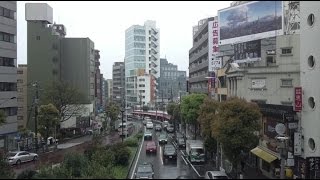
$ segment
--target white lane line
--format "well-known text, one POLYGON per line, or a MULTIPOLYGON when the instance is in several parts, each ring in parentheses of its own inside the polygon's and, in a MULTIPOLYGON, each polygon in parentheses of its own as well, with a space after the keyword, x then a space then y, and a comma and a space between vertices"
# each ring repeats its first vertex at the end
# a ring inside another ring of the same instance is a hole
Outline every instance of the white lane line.
POLYGON ((200 178, 201 176, 192 164, 189 162, 192 168, 196 173, 200 178))
POLYGON ((163 166, 164 163, 163 162, 162 149, 161 151, 162 147, 162 146, 159 147, 160 151, 160 160, 163 166))
POLYGON ((142 147, 144 143, 144 137, 142 137, 142 142, 141 143, 139 152, 136 160, 134 168, 132 172, 131 178, 129 179, 133 179, 134 174, 136 169, 137 163, 138 163, 142 148, 142 147))
POLYGON ((187 157, 183 152, 184 151, 180 150, 184 157, 182 157, 183 159, 187 161, 188 165, 189 163, 192 168, 200 178, 201 176, 192 164, 187 157), (184 158, 185 157, 187 158, 184 158))
POLYGON ((185 160, 184 156, 181 155, 181 157, 185 163, 187 166, 188 164, 186 160, 185 160))
POLYGON ((182 150, 179 151, 184 155, 182 156, 186 156, 182 150))

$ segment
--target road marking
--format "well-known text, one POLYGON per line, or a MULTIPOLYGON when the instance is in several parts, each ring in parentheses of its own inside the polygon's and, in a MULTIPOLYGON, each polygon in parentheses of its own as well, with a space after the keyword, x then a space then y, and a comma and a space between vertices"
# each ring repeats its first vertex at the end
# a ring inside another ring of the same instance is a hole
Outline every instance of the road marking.
POLYGON ((183 155, 184 156, 187 158, 181 157, 188 162, 188 165, 189 163, 192 168, 196 173, 199 177, 202 177, 195 168, 193 164, 192 166, 192 164, 189 160, 187 156, 184 154, 182 150, 180 150, 183 155))
POLYGON ((163 162, 162 149, 161 151, 162 146, 160 146, 159 150, 160 148, 160 159, 163 166, 164 163, 163 162))
POLYGON ((181 157, 185 163, 187 166, 188 164, 183 155, 181 155, 181 157))
POLYGON ((144 143, 144 137, 142 137, 142 142, 141 143, 139 152, 136 160, 134 168, 132 172, 131 178, 129 179, 133 179, 134 174, 136 169, 137 163, 138 163, 142 148, 142 147, 144 143))
POLYGON ((186 156, 183 151, 184 150, 180 150, 180 152, 184 155, 182 156, 186 156))

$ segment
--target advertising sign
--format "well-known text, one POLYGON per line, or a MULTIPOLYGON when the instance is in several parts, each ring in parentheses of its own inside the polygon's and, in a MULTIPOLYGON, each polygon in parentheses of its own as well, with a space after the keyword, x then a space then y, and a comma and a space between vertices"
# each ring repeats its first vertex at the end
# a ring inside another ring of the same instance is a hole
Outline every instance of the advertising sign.
POLYGON ((219 42, 218 35, 219 37, 218 31, 219 29, 217 20, 213 20, 215 21, 209 21, 208 24, 208 52, 209 72, 213 72, 217 69, 221 68, 222 67, 222 63, 220 58, 217 57, 217 56, 219 52, 219 48, 218 46, 219 42))
POLYGON ((299 111, 299 113, 302 109, 302 88, 300 87, 295 87, 294 91, 295 99, 294 109, 295 111, 299 111))
POLYGON ((234 47, 234 62, 237 63, 253 62, 257 61, 261 61, 261 40, 254 40, 256 41, 252 41, 241 43, 235 44, 234 47))
POLYGON ((267 80, 263 79, 252 79, 252 87, 250 88, 257 89, 261 89, 266 87, 266 82, 265 81, 267 80))
POLYGON ((301 133, 295 132, 294 135, 294 155, 297 156, 301 155, 302 151, 301 152, 302 144, 302 137, 301 133))
POLYGON ((277 36, 283 34, 283 8, 282 1, 253 1, 244 4, 224 9, 218 11, 219 23, 219 45, 230 44, 237 42, 237 43, 250 41, 260 39, 277 36))

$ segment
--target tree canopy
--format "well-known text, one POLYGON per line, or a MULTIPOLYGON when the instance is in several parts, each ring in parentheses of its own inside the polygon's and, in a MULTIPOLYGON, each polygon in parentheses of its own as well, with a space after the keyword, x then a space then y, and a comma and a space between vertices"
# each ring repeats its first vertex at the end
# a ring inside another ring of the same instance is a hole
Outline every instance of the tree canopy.
POLYGON ((50 136, 48 135, 52 135, 56 127, 59 123, 59 112, 56 107, 52 104, 47 104, 49 105, 41 105, 39 109, 39 123, 38 121, 39 127, 39 131, 41 134, 41 135, 46 137, 47 138, 50 136))
POLYGON ((241 159, 241 155, 243 152, 247 152, 253 148, 258 144, 258 137, 253 133, 260 130, 261 126, 259 122, 261 115, 259 108, 256 104, 250 103, 245 100, 237 98, 232 98, 228 100, 221 103, 218 112, 218 117, 214 122, 212 128, 212 132, 214 136, 222 145, 224 153, 231 162, 237 167, 241 159))
POLYGON ((200 106, 201 106, 206 96, 205 94, 193 94, 183 97, 181 104, 181 110, 182 116, 186 123, 191 124, 196 124, 199 113, 200 106))
POLYGON ((83 103, 84 104, 85 104, 89 103, 87 98, 80 92, 78 88, 71 86, 69 83, 56 81, 51 84, 45 87, 44 94, 43 98, 41 98, 42 102, 42 104, 47 104, 51 103, 56 107, 59 112, 60 119, 61 121, 65 121, 71 118, 71 117, 81 113, 84 109, 83 103))
POLYGON ((2 110, 0 110, 0 126, 6 122, 6 115, 4 111, 2 110))
POLYGON ((217 113, 216 115, 219 106, 219 102, 215 100, 210 98, 206 98, 203 103, 200 107, 198 120, 199 124, 200 122, 201 132, 204 136, 205 137, 211 137, 211 126, 213 126, 213 122, 216 120, 217 116, 217 113))

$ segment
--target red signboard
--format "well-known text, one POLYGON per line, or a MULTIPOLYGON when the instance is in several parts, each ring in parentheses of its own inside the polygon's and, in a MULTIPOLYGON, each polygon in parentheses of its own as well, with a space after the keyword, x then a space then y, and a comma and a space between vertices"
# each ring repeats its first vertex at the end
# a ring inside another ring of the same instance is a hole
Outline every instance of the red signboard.
POLYGON ((294 91, 295 99, 294 109, 295 111, 299 111, 299 113, 302 109, 302 88, 300 87, 295 87, 294 91))

